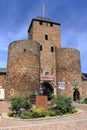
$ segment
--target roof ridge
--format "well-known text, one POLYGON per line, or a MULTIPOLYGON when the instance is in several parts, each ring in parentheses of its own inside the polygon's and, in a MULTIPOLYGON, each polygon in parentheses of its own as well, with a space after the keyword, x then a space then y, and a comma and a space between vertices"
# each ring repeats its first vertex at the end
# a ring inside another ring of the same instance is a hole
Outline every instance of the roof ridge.
POLYGON ((55 22, 53 20, 47 17, 38 16, 34 19, 41 20, 48 21, 51 22, 55 22))

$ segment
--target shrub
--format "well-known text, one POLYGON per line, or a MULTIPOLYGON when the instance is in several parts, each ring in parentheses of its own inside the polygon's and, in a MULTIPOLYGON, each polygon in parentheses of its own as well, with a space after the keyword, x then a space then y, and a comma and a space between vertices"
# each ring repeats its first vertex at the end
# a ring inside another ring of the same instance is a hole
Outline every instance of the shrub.
POLYGON ((85 98, 81 101, 79 102, 82 104, 87 104, 87 98, 85 98))
POLYGON ((87 104, 87 98, 85 98, 84 101, 85 104, 87 104))
POLYGON ((54 98, 52 102, 54 102, 52 103, 56 105, 55 109, 56 113, 57 114, 61 114, 59 115, 64 114, 71 111, 72 109, 72 102, 71 98, 64 96, 59 96, 55 98, 54 98))
POLYGON ((20 96, 21 97, 15 97, 11 98, 10 102, 11 100, 11 105, 10 110, 13 112, 19 113, 20 109, 23 109, 21 108, 26 109, 30 109, 32 106, 30 102, 28 97, 24 97, 20 96))
POLYGON ((51 92, 49 92, 48 95, 48 99, 49 101, 53 99, 54 98, 54 94, 51 92))
POLYGON ((23 104, 23 100, 22 97, 15 97, 11 98, 10 102, 11 100, 11 105, 10 109, 11 111, 15 111, 17 114, 17 111, 19 111, 21 107, 22 109, 23 104))
POLYGON ((22 113, 20 117, 23 119, 28 119, 32 118, 32 112, 25 112, 27 111, 23 112, 22 113))
POLYGON ((32 105, 30 101, 29 97, 25 97, 24 100, 24 107, 23 108, 27 110, 31 109, 32 105))
MULTIPOLYGON (((75 109, 74 110, 72 106, 72 102, 71 98, 63 96, 58 96, 60 97, 55 97, 52 102, 55 107, 54 107, 48 111, 47 111, 43 108, 33 109, 31 112, 31 108, 32 106, 30 102, 29 97, 15 97, 11 99, 11 105, 10 110, 12 111, 8 113, 8 116, 17 118, 21 117, 20 118, 24 119, 37 118, 46 117, 47 115, 50 116, 62 115, 68 113, 74 113, 78 111, 75 109)), ((85 101, 87 100, 86 98, 85 101)))
POLYGON ((48 113, 49 116, 56 116, 56 112, 53 110, 49 110, 48 113))
POLYGON ((19 118, 19 115, 15 114, 13 114, 14 119, 15 118, 19 118))
POLYGON ((78 110, 76 109, 72 109, 70 113, 72 114, 78 112, 78 110))
POLYGON ((13 117, 13 114, 15 113, 9 112, 8 115, 9 117, 13 117))
POLYGON ((47 111, 46 110, 42 108, 37 108, 39 109, 33 109, 32 114, 33 118, 38 118, 45 117, 47 115, 47 111))

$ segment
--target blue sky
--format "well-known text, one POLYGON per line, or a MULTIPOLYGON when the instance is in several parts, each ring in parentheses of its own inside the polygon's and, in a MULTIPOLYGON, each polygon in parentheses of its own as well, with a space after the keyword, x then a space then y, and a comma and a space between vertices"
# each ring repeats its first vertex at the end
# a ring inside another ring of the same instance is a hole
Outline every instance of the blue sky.
POLYGON ((23 39, 27 39, 28 34, 27 33, 28 28, 30 24, 31 20, 37 16, 42 16, 42 9, 43 1, 44 1, 45 8, 45 12, 44 17, 47 17, 61 24, 61 43, 62 47, 75 48, 79 50, 80 51, 81 63, 81 71, 87 73, 87 0, 4 0, 0 0, 0 68, 5 68, 7 65, 7 61, 8 47, 9 43, 14 42, 12 41, 23 39))

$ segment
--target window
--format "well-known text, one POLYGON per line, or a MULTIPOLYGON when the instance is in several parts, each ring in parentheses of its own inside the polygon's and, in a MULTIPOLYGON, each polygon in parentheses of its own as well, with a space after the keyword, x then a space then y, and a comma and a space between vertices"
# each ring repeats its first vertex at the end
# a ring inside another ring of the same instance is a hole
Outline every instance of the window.
POLYGON ((50 23, 50 27, 53 27, 53 23, 50 23))
POLYGON ((6 73, 3 73, 3 76, 6 76, 6 73))
POLYGON ((25 49, 23 51, 25 54, 27 50, 25 49))
POLYGON ((42 21, 40 21, 39 24, 42 25, 42 21))
POLYGON ((48 23, 46 23, 46 26, 48 26, 48 23))
POLYGON ((48 40, 48 35, 45 35, 45 40, 48 40))
POLYGON ((40 45, 40 51, 42 51, 42 45, 40 45))
POLYGON ((51 52, 54 52, 54 48, 55 47, 51 46, 51 52))
POLYGON ((45 72, 45 76, 49 76, 49 72, 45 72))

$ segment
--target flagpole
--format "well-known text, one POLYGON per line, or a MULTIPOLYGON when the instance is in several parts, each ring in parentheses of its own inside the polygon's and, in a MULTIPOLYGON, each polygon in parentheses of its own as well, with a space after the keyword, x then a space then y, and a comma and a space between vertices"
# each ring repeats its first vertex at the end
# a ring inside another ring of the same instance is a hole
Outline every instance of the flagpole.
POLYGON ((42 11, 43 16, 44 18, 45 7, 44 6, 45 0, 43 0, 42 11))

